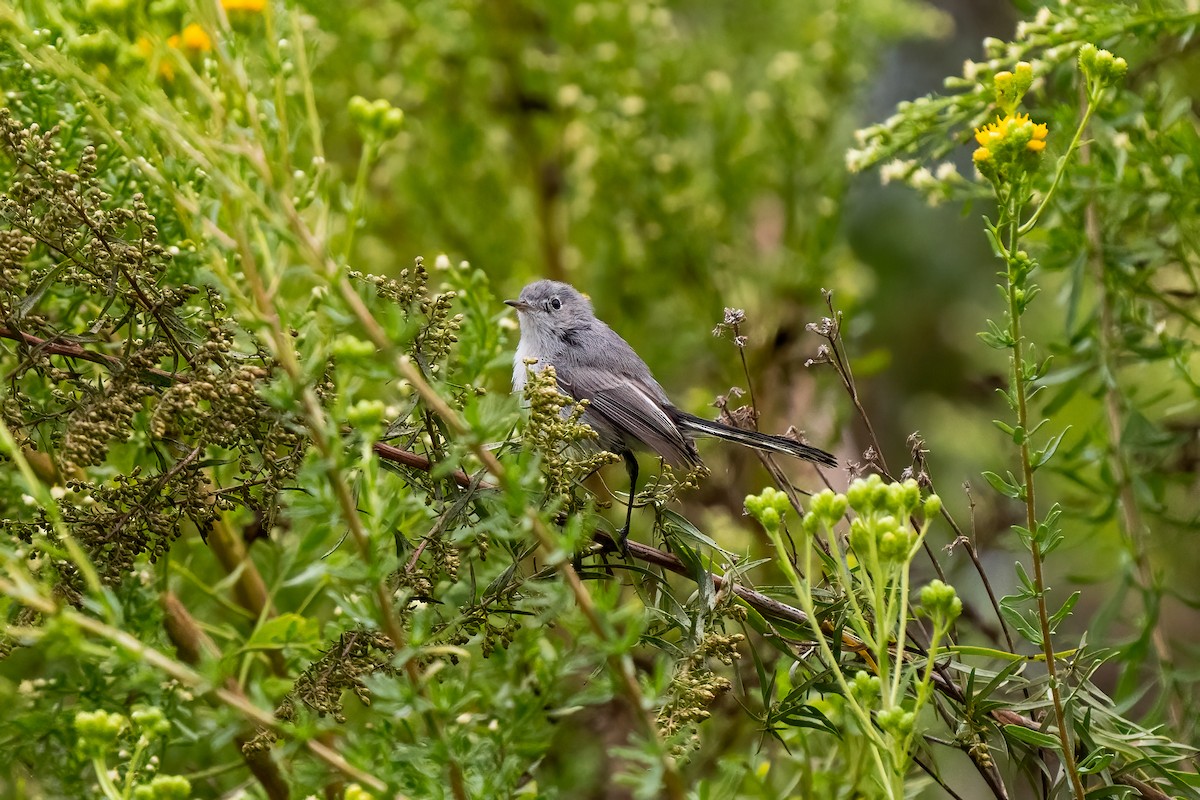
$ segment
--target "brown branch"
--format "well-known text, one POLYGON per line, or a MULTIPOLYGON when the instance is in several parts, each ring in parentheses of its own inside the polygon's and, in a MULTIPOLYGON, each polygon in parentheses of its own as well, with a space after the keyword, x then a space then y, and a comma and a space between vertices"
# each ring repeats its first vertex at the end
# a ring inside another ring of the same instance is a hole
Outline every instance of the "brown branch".
MULTIPOLYGON (((196 666, 205 658, 219 660, 221 655, 218 648, 175 594, 167 590, 159 598, 164 612, 164 626, 180 660, 191 666, 196 666)), ((246 750, 241 746, 253 736, 242 733, 235 737, 235 744, 248 769, 259 782, 270 800, 288 800, 290 793, 289 785, 268 750, 246 750)), ((225 685, 229 691, 245 697, 244 693, 234 678, 226 678, 225 685)))
MULTIPOLYGON (((374 451, 383 459, 431 473, 438 465, 425 456, 381 442, 375 442, 374 451)), ((472 479, 465 471, 458 469, 450 473, 449 477, 462 488, 470 488, 472 484, 472 479)), ((492 489, 496 488, 494 484, 487 482, 479 482, 479 489, 492 489)))
MULTIPOLYGON (((45 339, 0 325, 0 338, 6 338, 23 343, 34 351, 92 362, 114 369, 121 369, 125 366, 120 358, 113 356, 88 350, 76 344, 45 339)), ((176 377, 173 373, 154 368, 147 368, 142 371, 152 378, 157 385, 172 386, 176 377)))

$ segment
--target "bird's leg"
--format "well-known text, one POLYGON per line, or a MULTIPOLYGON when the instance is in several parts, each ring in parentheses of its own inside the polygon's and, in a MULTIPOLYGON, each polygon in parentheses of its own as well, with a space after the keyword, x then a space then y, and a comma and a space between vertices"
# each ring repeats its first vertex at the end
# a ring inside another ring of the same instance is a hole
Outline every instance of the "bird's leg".
POLYGON ((637 490, 637 481, 639 468, 637 460, 631 450, 625 450, 622 454, 630 481, 630 488, 625 525, 618 533, 618 547, 623 556, 628 556, 627 540, 629 535, 633 508, 637 490))

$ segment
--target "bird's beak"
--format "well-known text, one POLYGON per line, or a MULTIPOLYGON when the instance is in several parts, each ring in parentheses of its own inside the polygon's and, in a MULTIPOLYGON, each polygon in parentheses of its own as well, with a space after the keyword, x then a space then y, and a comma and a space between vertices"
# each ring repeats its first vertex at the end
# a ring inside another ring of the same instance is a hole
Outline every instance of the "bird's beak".
POLYGON ((504 303, 520 311, 526 311, 531 307, 527 304, 519 300, 505 300, 504 303))

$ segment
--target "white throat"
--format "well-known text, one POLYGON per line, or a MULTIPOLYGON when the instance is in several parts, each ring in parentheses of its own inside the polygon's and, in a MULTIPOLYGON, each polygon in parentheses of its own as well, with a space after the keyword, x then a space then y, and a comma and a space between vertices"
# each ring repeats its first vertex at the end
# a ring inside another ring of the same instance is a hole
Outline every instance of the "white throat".
MULTIPOLYGON (((533 351, 529 336, 523 333, 520 339, 515 353, 513 365, 513 376, 512 383, 514 393, 523 394, 530 366, 526 364, 526 359, 537 359, 538 357, 533 351)), ((541 365, 532 365, 533 370, 539 369, 541 365)))

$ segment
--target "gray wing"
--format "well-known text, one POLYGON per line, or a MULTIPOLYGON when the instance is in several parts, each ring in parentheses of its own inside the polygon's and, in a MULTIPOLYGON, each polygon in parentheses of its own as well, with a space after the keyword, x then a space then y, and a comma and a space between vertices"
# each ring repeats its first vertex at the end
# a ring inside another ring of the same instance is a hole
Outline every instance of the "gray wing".
POLYGON ((641 376, 611 372, 582 364, 576 364, 557 371, 560 388, 572 397, 590 401, 585 421, 591 416, 602 438, 610 438, 631 448, 642 447, 659 454, 674 466, 689 466, 699 464, 699 459, 693 443, 681 431, 663 407, 665 399, 657 399, 663 393, 642 364, 650 383, 649 387, 637 378, 641 376))

